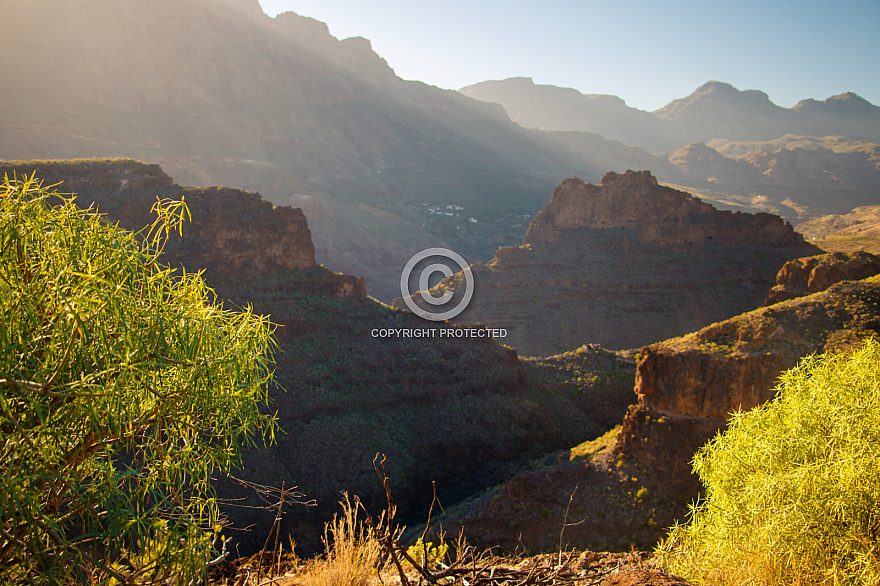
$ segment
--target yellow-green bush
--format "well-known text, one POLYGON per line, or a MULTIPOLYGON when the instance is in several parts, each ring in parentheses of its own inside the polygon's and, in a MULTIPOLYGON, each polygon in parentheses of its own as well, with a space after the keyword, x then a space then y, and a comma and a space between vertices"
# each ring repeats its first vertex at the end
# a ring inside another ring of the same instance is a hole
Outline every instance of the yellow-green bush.
POLYGON ((705 500, 693 510, 690 524, 675 527, 657 553, 669 569, 700 584, 727 585, 756 584, 821 584, 880 585, 880 373, 880 343, 869 339, 861 349, 835 355, 810 356, 795 368, 782 375, 775 400, 731 418, 727 430, 713 439, 696 454, 693 467, 706 488, 705 500))
POLYGON ((211 474, 234 465, 241 447, 253 443, 256 436, 271 433, 273 421, 257 409, 267 398, 266 383, 271 379, 271 329, 268 321, 249 312, 233 313, 220 308, 198 274, 176 274, 158 263, 159 251, 169 231, 178 224, 185 209, 180 203, 158 202, 159 219, 148 234, 147 242, 78 209, 71 200, 45 190, 34 180, 7 180, 0 187, 0 583, 54 584, 114 580, 131 584, 155 583, 175 573, 184 584, 204 572, 206 559, 212 554, 211 530, 219 519, 209 481, 211 474))

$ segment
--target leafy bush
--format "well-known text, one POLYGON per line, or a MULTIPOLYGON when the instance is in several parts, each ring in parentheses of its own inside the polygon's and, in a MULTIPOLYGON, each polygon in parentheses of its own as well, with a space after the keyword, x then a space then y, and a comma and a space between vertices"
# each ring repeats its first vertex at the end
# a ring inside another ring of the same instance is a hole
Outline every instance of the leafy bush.
POLYGON ((203 572, 209 555, 214 555, 211 529, 218 524, 219 514, 209 482, 212 473, 229 469, 237 460, 241 447, 271 438, 274 422, 257 408, 268 399, 266 385, 271 379, 272 330, 266 318, 222 310, 198 274, 176 274, 158 263, 159 252, 171 229, 178 228, 187 209, 179 202, 157 202, 158 219, 144 240, 107 224, 32 179, 7 179, 0 186, 0 581, 51 584, 111 579, 139 584, 154 583, 176 573, 185 583, 203 572))
POLYGON ((664 565, 700 584, 880 584, 880 365, 880 342, 868 340, 861 349, 835 355, 812 356, 803 360, 799 366, 782 375, 776 399, 747 412, 734 414, 725 433, 718 435, 697 453, 693 466, 706 488, 706 500, 692 510, 691 523, 674 528, 658 553, 664 565))

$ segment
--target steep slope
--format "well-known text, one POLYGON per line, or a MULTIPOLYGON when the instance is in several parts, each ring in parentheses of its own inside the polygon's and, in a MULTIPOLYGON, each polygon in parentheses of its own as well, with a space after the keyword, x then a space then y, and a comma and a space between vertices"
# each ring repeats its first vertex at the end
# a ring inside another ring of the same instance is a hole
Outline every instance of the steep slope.
POLYGON ((815 352, 832 352, 856 346, 865 337, 880 333, 880 275, 865 280, 840 282, 822 292, 753 311, 710 326, 692 334, 648 346, 641 351, 636 370, 637 405, 631 406, 622 426, 597 439, 535 462, 532 468, 451 510, 449 515, 438 520, 450 534, 462 530, 473 545, 498 545, 510 551, 527 546, 530 551, 556 551, 560 543, 591 549, 629 549, 631 544, 648 549, 667 533, 669 525, 687 520, 687 505, 700 495, 701 485, 690 469, 695 451, 724 426, 729 413, 736 409, 747 409, 773 398, 778 373, 795 365, 800 358, 815 352))
MULTIPOLYGON (((555 189, 547 206, 532 221, 521 246, 500 248, 491 263, 472 265, 476 287, 470 305, 456 320, 505 328, 510 332, 506 342, 525 355, 546 355, 589 342, 613 348, 630 348, 678 335, 761 305, 780 267, 788 260, 818 252, 776 215, 721 212, 687 194, 658 184, 649 171, 605 174, 600 185, 586 184, 578 178, 566 179, 555 189)), ((434 296, 455 285, 455 275, 438 283, 434 296)))
MULTIPOLYGON (((277 327, 277 387, 270 390, 280 429, 274 446, 245 454, 243 469, 234 475, 251 483, 289 489, 295 486, 318 506, 290 506, 284 516, 282 531, 294 537, 301 555, 320 550, 323 525, 334 513, 340 490, 359 495, 375 511, 384 503, 384 489, 374 476, 371 463, 377 452, 386 453, 400 519, 408 523, 424 515, 432 497, 430 480, 437 480, 439 497, 448 504, 500 481, 527 458, 586 439, 587 434, 601 433, 625 412, 630 396, 625 380, 633 375, 633 360, 589 349, 559 361, 522 364, 514 352, 487 338, 378 336, 379 331, 449 327, 445 324, 428 324, 410 313, 393 310, 365 296, 363 278, 336 274, 316 265, 308 226, 301 210, 268 204, 259 195, 226 188, 197 188, 177 186, 159 167, 128 160, 70 161, 0 162, 0 176, 35 172, 47 182, 64 181, 59 191, 76 192, 79 206, 91 207, 125 228, 138 229, 153 222, 150 209, 157 197, 185 198, 193 217, 180 238, 173 235, 166 248, 165 260, 193 271, 205 269, 204 278, 220 298, 270 316, 277 327)), ((224 510, 236 527, 230 532, 242 555, 262 547, 275 517, 276 499, 267 505, 251 488, 219 477, 216 486, 225 500, 224 510)))
POLYGON ((557 144, 552 136, 513 124, 500 108, 448 91, 399 79, 364 39, 335 40, 323 24, 288 12, 270 19, 255 0, 158 0, 154 2, 118 2, 111 0, 6 0, 0 27, 0 76, 17 81, 0 87, 0 158, 130 157, 160 164, 181 184, 229 186, 259 192, 275 204, 298 205, 298 198, 309 196, 329 210, 341 209, 352 219, 338 226, 332 220, 315 227, 318 261, 339 270, 366 276, 369 292, 390 299, 401 265, 426 244, 450 245, 469 257, 488 258, 499 245, 517 241, 522 235, 512 225, 519 214, 538 212, 541 196, 564 175, 658 164, 649 153, 599 139, 602 158, 594 160, 589 150, 557 144), (428 215, 428 206, 453 204, 467 210, 462 219, 428 215), (350 230, 351 224, 367 226, 362 230, 350 230))

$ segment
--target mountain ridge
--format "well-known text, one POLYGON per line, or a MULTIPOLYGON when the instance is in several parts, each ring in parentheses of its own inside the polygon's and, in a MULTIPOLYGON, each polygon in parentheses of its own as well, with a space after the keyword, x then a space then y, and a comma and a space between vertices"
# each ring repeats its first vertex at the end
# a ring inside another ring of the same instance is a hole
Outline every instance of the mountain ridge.
MULTIPOLYGON (((720 184, 710 181, 712 170, 696 166, 686 169, 633 144, 632 137, 573 131, 526 130, 512 121, 501 106, 398 77, 365 38, 335 39, 323 23, 287 12, 270 19, 252 1, 164 0, 148 3, 121 3, 108 0, 7 0, 0 28, 0 75, 17 82, 0 87, 0 159, 127 157, 159 164, 180 184, 229 186, 259 193, 274 204, 310 207, 321 213, 311 223, 317 261, 343 273, 364 275, 369 293, 387 301, 397 295, 400 269, 415 252, 434 246, 453 248, 470 261, 488 261, 499 247, 520 243, 527 226, 523 218, 539 212, 545 196, 563 178, 576 174, 595 182, 607 170, 649 169, 664 182, 735 196, 732 208, 755 210, 754 198, 770 197, 765 208, 788 214, 787 198, 811 215, 818 202, 821 213, 842 213, 876 196, 874 171, 867 161, 844 161, 842 186, 835 186, 829 173, 818 188, 789 171, 801 158, 776 164, 770 175, 787 166, 784 181, 759 177, 750 169, 736 180, 720 184), (458 206, 451 216, 432 212, 444 206, 458 206), (810 194, 810 202, 798 202, 801 192, 810 194)), ((604 114, 594 118, 628 132, 669 128, 669 123, 611 97, 593 96, 590 102, 630 117, 619 121, 604 114)), ((816 171, 837 159, 815 155, 806 163, 816 171)), ((852 96, 828 103, 859 105, 852 96)), ((751 165, 763 173, 765 160, 751 165)))
POLYGON ((530 78, 517 77, 500 80, 492 80, 466 86, 459 90, 467 96, 503 105, 513 120, 527 126, 556 130, 576 130, 599 133, 607 138, 642 147, 654 152, 673 150, 689 143, 718 139, 735 140, 773 140, 788 134, 816 136, 843 135, 856 140, 880 141, 880 109, 851 91, 836 95, 821 101, 810 98, 802 100, 791 109, 775 105, 762 90, 740 90, 726 82, 708 81, 683 98, 676 99, 651 113, 627 106, 623 99, 612 95, 581 94, 577 89, 537 84, 530 78), (640 123, 643 129, 626 131, 601 119, 610 114, 629 124, 640 123), (613 112, 596 106, 601 102, 615 105, 613 112))

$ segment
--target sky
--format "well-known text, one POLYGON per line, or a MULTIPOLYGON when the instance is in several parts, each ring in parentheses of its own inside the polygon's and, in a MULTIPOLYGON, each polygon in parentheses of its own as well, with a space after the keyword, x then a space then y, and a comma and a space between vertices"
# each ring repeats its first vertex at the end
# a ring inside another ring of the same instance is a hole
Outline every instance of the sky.
POLYGON ((674 99, 685 97, 708 80, 725 81, 740 89, 761 89, 779 106, 790 107, 805 98, 822 99, 851 90, 876 105, 880 105, 880 0, 800 1, 776 0, 529 0, 259 0, 265 12, 272 16, 287 10, 325 22, 337 38, 364 36, 400 77, 452 90, 490 79, 531 76, 536 83, 572 87, 584 93, 614 94, 640 110, 656 110, 674 99))

